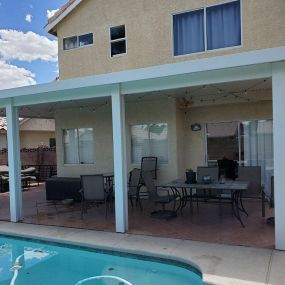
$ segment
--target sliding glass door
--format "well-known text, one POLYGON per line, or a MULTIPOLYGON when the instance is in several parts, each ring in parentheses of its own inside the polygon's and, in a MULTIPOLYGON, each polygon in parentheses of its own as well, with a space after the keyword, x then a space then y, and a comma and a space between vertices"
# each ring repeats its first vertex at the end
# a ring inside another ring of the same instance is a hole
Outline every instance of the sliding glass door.
POLYGON ((273 171, 273 129, 272 120, 255 120, 253 121, 230 122, 214 123, 210 123, 206 124, 207 150, 207 161, 208 165, 217 165, 219 160, 225 159, 234 161, 242 166, 261 166, 262 174, 262 183, 266 183, 266 176, 273 171))

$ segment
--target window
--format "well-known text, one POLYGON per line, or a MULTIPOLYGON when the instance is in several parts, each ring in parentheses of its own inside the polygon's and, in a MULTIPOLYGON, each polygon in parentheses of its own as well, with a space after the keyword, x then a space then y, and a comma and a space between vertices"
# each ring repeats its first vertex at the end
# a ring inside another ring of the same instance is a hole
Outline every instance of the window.
POLYGON ((205 46, 204 41, 204 9, 195 11, 176 15, 173 16, 173 21, 174 25, 173 29, 174 39, 174 55, 178 55, 187 54, 204 51, 205 46))
POLYGON ((64 164, 94 164, 94 151, 93 128, 80 128, 78 129, 67 129, 63 130, 63 134, 64 156, 64 164))
POLYGON ((87 34, 79 36, 79 47, 80 47, 93 44, 93 35, 94 34, 91 33, 87 34))
POLYGON ((77 38, 77 36, 73 36, 75 37, 71 37, 63 39, 64 49, 64 50, 68 50, 73 49, 78 47, 77 38))
POLYGON ((75 36, 63 39, 63 46, 64 50, 68 50, 73 49, 80 47, 89 45, 93 44, 93 33, 87 33, 89 34, 84 34, 79 36, 75 36))
POLYGON ((111 27, 110 30, 110 37, 111 53, 111 57, 122 54, 126 54, 126 48, 127 50, 126 43, 126 32, 125 25, 119 25, 121 26, 111 27))
POLYGON ((173 36, 174 56, 206 51, 207 50, 212 50, 222 48, 237 46, 241 45, 241 20, 240 1, 232 1, 227 3, 213 6, 197 10, 179 14, 173 15, 173 36))
POLYGON ((158 157, 158 161, 161 163, 168 163, 168 123, 158 123, 156 124, 149 124, 135 125, 131 126, 131 153, 132 163, 140 163, 142 157, 147 156, 154 156, 158 157))
POLYGON ((261 166, 262 172, 262 182, 264 182, 266 177, 266 172, 273 170, 273 129, 272 120, 257 120, 255 121, 229 122, 223 123, 210 123, 206 125, 207 137, 207 153, 208 165, 216 165, 218 160, 222 160, 224 158, 237 161, 241 166, 261 166))

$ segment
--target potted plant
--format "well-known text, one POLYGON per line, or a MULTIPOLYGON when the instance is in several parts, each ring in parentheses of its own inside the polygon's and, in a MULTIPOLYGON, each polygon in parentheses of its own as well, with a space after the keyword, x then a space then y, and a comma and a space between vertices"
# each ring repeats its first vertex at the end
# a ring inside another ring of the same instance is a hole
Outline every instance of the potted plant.
POLYGON ((188 184, 192 184, 196 183, 196 172, 195 172, 190 168, 188 169, 186 169, 186 181, 184 181, 188 184))

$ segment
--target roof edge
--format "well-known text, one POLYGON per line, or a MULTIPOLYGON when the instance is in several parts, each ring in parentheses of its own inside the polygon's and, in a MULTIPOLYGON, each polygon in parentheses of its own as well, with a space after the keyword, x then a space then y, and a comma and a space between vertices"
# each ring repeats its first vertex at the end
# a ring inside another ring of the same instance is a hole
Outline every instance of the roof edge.
POLYGON ((56 35, 56 32, 54 28, 69 14, 84 0, 73 0, 70 4, 68 3, 65 4, 68 6, 62 6, 58 12, 52 17, 49 19, 47 25, 44 27, 45 31, 53 35, 56 35))

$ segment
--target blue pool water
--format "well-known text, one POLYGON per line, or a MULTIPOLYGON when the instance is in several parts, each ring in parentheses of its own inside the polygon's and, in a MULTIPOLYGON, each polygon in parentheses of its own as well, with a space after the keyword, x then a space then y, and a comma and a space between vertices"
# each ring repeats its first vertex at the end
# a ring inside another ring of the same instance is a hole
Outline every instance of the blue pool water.
POLYGON ((82 285, 149 285, 203 285, 199 271, 189 265, 177 262, 161 259, 147 258, 142 256, 116 252, 112 252, 75 247, 65 247, 55 244, 0 236, 0 285, 82 285))

